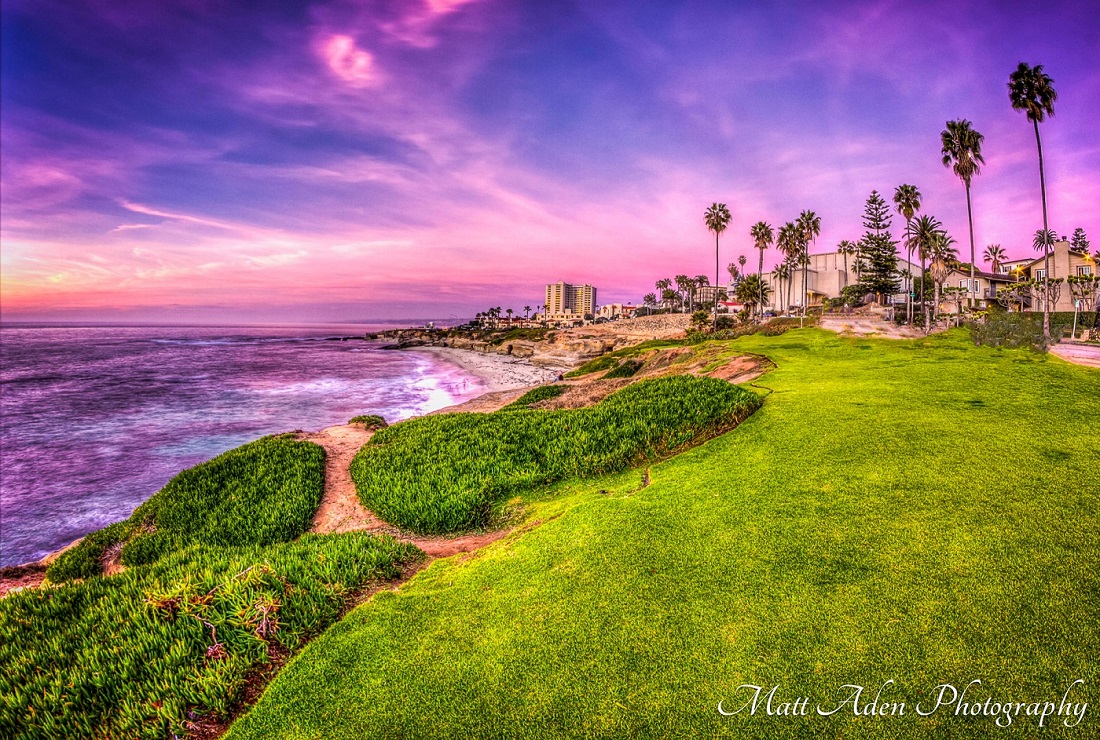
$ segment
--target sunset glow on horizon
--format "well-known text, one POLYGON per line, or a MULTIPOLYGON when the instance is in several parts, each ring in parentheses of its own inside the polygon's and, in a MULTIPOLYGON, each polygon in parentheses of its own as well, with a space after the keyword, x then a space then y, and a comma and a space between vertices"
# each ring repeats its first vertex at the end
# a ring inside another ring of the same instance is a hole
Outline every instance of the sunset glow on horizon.
POLYGON ((721 241, 722 268, 742 254, 757 265, 748 228, 761 219, 777 227, 809 208, 823 221, 814 253, 861 236, 863 203, 873 188, 889 200, 897 184, 914 183, 925 196, 922 211, 940 218, 969 258, 964 187, 940 161, 940 132, 948 119, 967 118, 984 136, 985 165, 973 183, 976 249, 999 242, 1012 259, 1036 255, 1030 240, 1042 222, 1034 128, 1008 104, 1007 78, 1020 61, 1043 65, 1059 93, 1054 116, 1041 124, 1051 226, 1061 236, 1079 227, 1100 247, 1100 18, 1090 4, 896 3, 548 3, 454 0, 258 4, 193 0, 147 4, 13 0, 2 9, 0 304, 4 321, 317 321, 469 316, 492 304, 522 310, 541 302, 544 283, 562 280, 596 284, 601 301, 639 301, 657 278, 714 273, 713 239, 702 222, 711 201, 727 202, 734 219, 721 241))

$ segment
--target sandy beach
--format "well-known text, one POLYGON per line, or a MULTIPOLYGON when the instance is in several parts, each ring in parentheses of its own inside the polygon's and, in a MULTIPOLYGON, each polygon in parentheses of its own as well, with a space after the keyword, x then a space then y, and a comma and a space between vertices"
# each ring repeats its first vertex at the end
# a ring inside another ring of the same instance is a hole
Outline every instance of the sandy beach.
POLYGON ((401 351, 430 352, 461 367, 467 372, 480 378, 484 384, 484 393, 492 393, 540 385, 554 380, 558 374, 570 368, 554 368, 540 367, 510 356, 448 347, 431 347, 423 346, 401 351))

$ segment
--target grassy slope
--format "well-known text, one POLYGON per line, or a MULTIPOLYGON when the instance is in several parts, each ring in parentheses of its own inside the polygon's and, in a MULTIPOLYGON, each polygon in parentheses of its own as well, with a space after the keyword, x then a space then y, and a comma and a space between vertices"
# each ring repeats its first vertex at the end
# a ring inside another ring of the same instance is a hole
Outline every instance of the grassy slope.
MULTIPOLYGON (((1100 454, 1100 373, 1022 352, 973 348, 960 333, 915 343, 839 339, 813 329, 773 338, 743 337, 736 347, 767 354, 780 366, 761 381, 777 392, 738 430, 653 468, 651 485, 640 492, 638 471, 559 489, 531 507, 543 525, 497 543, 472 560, 438 562, 396 594, 382 594, 329 630, 280 675, 255 709, 234 727, 230 737, 331 738, 379 736, 671 736, 727 734, 746 737, 938 735, 984 737, 997 731, 990 718, 915 717, 911 706, 940 682, 984 681, 972 699, 1057 700, 1074 678, 1087 680, 1074 696, 1092 705, 1076 737, 1097 731, 1100 675, 1100 454), (909 702, 906 717, 718 717, 715 706, 742 683, 781 684, 780 695, 826 701, 846 682, 876 687, 890 678, 899 682, 891 700, 909 702)), ((1035 733, 1035 720, 1018 717, 1013 729, 1035 733)))

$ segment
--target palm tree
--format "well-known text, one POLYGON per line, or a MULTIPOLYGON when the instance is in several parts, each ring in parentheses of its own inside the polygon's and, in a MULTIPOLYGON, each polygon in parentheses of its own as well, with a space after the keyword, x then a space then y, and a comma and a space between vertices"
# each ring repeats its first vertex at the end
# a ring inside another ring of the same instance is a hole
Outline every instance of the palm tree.
POLYGON ((759 275, 755 275, 749 274, 738 284, 736 295, 737 299, 751 308, 754 307, 761 308, 768 298, 770 290, 766 283, 763 282, 759 275))
MULTIPOLYGON (((906 240, 909 268, 911 274, 913 245, 910 228, 912 219, 921 206, 922 198, 921 194, 915 185, 903 184, 895 188, 894 201, 897 211, 906 221, 906 240)), ((907 315, 908 323, 912 326, 912 281, 910 277, 910 287, 907 298, 907 315)))
POLYGON ((821 227, 821 220, 813 211, 805 210, 800 214, 797 222, 801 237, 801 250, 800 261, 802 265, 803 283, 803 295, 802 316, 805 317, 809 300, 807 284, 807 270, 810 262, 808 249, 810 245, 820 233, 821 227))
MULTIPOLYGON (((693 279, 693 287, 695 291, 697 291, 702 288, 710 285, 709 277, 705 275, 701 274, 695 276, 693 279)), ((694 310, 694 303, 692 307, 694 310)))
POLYGON ((1053 250, 1053 246, 1057 239, 1057 234, 1052 230, 1045 229, 1036 231, 1033 241, 1033 247, 1037 250, 1043 250, 1045 259, 1045 267, 1043 285, 1044 327, 1044 336, 1049 335, 1049 275, 1046 269, 1049 269, 1049 255, 1053 250))
MULTIPOLYGON (((787 222, 778 230, 777 247, 784 255, 785 261, 789 262, 792 273, 792 279, 795 266, 796 255, 799 253, 799 235, 797 227, 793 222, 787 222)), ((791 293, 793 285, 793 279, 788 282, 787 289, 788 294, 786 304, 789 312, 791 304, 791 293)))
POLYGON ((943 165, 952 167, 954 173, 963 181, 966 190, 970 241, 970 284, 969 291, 975 283, 975 247, 971 195, 971 183, 973 176, 980 173, 980 165, 985 163, 980 149, 985 137, 976 131, 968 120, 960 119, 955 121, 947 121, 945 130, 941 133, 942 159, 943 165))
MULTIPOLYGON (((783 261, 774 269, 773 274, 777 281, 789 281, 791 276, 791 268, 789 262, 783 261)), ((782 297, 782 292, 779 290, 779 296, 782 297)))
POLYGON ((1001 264, 1005 259, 1006 253, 1000 244, 989 244, 986 248, 983 254, 984 261, 991 263, 991 271, 996 274, 1001 264))
POLYGON ((931 255, 933 242, 937 239, 937 235, 942 229, 942 223, 930 215, 924 215, 917 220, 913 229, 913 234, 921 264, 921 279, 920 302, 924 309, 926 330, 930 325, 930 316, 924 293, 926 268, 927 261, 931 255))
POLYGON ((524 306, 525 317, 525 321, 529 320, 529 315, 531 310, 531 306, 527 305, 524 306))
POLYGON ((858 250, 857 245, 849 240, 842 240, 838 245, 837 251, 844 256, 844 286, 847 287, 848 283, 848 256, 856 254, 858 250))
POLYGON ((716 277, 715 281, 716 293, 714 304, 714 311, 713 328, 717 329, 717 286, 720 280, 718 251, 720 234, 727 228, 731 219, 731 215, 725 203, 714 202, 705 212, 704 217, 706 227, 716 235, 716 277))
MULTIPOLYGON (((1049 231, 1048 215, 1046 198, 1044 164, 1039 126, 1046 116, 1054 116, 1053 104, 1057 99, 1057 94, 1053 87, 1053 80, 1043 72, 1042 64, 1032 67, 1021 61, 1017 68, 1010 76, 1008 86, 1011 105, 1015 110, 1025 112, 1028 120, 1033 122, 1038 152, 1043 218, 1043 232, 1049 231)), ((1050 340, 1049 311, 1044 300, 1043 331, 1048 343, 1050 340)), ((1049 250, 1044 261, 1044 290, 1049 290, 1049 250)))
POLYGON ((508 316, 508 321, 510 327, 512 323, 512 316, 514 312, 513 308, 508 308, 506 312, 508 316))
MULTIPOLYGON (((957 251, 954 247, 956 240, 947 234, 946 230, 940 229, 934 232, 929 243, 929 257, 933 263, 938 261, 949 267, 957 263, 957 251)), ((940 303, 940 294, 943 282, 937 281, 935 285, 934 305, 937 311, 940 303)))
POLYGON ((655 286, 658 295, 663 303, 667 301, 666 294, 671 291, 672 280, 668 278, 664 278, 656 281, 655 286))
MULTIPOLYGON (((758 278, 757 285, 763 289, 762 271, 764 256, 764 251, 770 247, 774 240, 774 232, 771 225, 763 221, 759 221, 750 228, 750 235, 754 241, 754 245, 759 251, 758 278)), ((763 300, 758 303, 759 308, 762 314, 763 308, 763 300)))

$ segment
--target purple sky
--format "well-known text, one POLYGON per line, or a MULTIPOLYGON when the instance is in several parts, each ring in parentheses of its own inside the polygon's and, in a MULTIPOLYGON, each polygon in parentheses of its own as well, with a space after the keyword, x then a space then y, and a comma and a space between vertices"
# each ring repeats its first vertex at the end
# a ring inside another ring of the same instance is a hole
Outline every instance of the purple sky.
POLYGON ((747 230, 758 219, 778 226, 810 208, 823 219, 816 252, 860 236, 862 204, 873 188, 889 197, 903 181, 921 188, 925 211, 941 219, 968 254, 964 187, 939 161, 939 133, 948 119, 967 117, 985 137, 986 165, 973 184, 977 249, 1000 242, 1012 258, 1032 255, 1031 236, 1042 225, 1034 131, 1009 105, 1006 82, 1017 63, 1043 64, 1059 94, 1055 116, 1042 125, 1052 229, 1067 235, 1080 226, 1100 246, 1100 12, 1095 3, 949 2, 945 3, 517 3, 471 0, 390 3, 160 2, 5 0, 2 12, 2 304, 4 320, 299 321, 469 315, 492 304, 516 308, 541 303, 543 283, 561 279, 598 285, 602 302, 639 299, 661 277, 714 272, 713 239, 703 226, 702 212, 715 199, 729 204, 734 220, 722 240, 722 266, 744 253, 756 265, 747 230))

